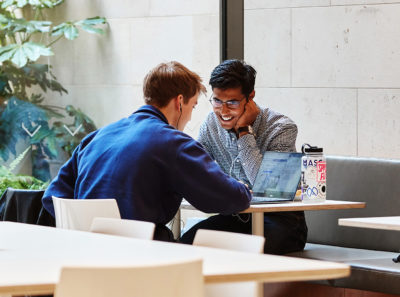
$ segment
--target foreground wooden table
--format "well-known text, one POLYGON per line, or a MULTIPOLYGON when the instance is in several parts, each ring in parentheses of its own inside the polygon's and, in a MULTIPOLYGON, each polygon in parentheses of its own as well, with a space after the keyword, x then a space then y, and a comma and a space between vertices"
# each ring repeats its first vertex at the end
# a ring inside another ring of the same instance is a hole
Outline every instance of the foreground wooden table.
MULTIPOLYGON (((252 233, 255 235, 259 235, 264 236, 264 212, 274 212, 297 211, 324 210, 346 209, 359 208, 365 208, 366 204, 363 202, 337 201, 335 200, 326 200, 325 202, 319 203, 304 203, 300 201, 288 202, 282 203, 260 204, 256 205, 252 205, 241 213, 252 213, 252 233)), ((187 202, 183 202, 180 209, 196 209, 187 202)))
POLYGON ((206 283, 248 281, 271 282, 284 281, 328 279, 346 277, 351 273, 348 265, 337 263, 279 256, 246 253, 226 250, 163 242, 151 241, 61 229, 16 223, 6 222, 0 222, 0 294, 25 295, 53 294, 55 286, 58 281, 61 268, 65 266, 131 266, 160 264, 199 258, 203 259, 203 267, 204 279, 206 283))
POLYGON ((376 229, 391 230, 395 230, 400 231, 400 216, 392 216, 390 217, 373 217, 355 218, 351 218, 339 219, 338 221, 339 225, 345 226, 356 227, 369 228, 376 229))

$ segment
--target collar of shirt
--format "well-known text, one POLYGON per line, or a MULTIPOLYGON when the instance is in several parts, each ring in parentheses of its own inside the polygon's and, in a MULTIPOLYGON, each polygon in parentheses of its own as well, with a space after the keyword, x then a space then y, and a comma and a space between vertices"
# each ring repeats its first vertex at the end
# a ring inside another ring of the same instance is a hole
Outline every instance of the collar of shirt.
POLYGON ((167 119, 161 111, 156 107, 152 105, 145 105, 141 107, 136 111, 132 114, 141 113, 147 113, 152 114, 156 116, 166 123, 169 124, 167 119))

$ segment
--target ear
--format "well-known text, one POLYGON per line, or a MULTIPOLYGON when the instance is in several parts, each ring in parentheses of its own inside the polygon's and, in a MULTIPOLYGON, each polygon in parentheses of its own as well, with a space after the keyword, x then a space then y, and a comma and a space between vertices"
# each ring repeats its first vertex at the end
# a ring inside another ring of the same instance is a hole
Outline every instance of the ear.
POLYGON ((174 103, 176 110, 181 111, 181 110, 183 103, 183 95, 180 94, 172 100, 174 100, 174 103))
POLYGON ((251 100, 253 100, 255 96, 255 90, 253 90, 249 95, 248 99, 251 100))

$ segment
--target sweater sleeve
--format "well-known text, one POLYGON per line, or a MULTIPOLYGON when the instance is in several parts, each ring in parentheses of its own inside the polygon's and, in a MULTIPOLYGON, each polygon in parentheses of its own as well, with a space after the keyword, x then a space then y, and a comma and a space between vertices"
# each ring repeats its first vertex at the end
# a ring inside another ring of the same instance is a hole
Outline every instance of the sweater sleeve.
POLYGON ((52 199, 52 195, 61 198, 74 198, 74 192, 75 184, 77 173, 77 161, 76 163, 77 148, 74 152, 72 156, 61 168, 57 176, 53 180, 48 187, 43 196, 42 201, 44 208, 54 217, 55 217, 53 204, 52 199))
POLYGON ((249 207, 251 196, 250 192, 247 187, 233 178, 223 172, 219 166, 205 151, 199 143, 194 140, 187 140, 180 148, 177 153, 174 171, 174 181, 177 191, 192 205, 203 212, 212 213, 231 214, 239 212, 249 207))
POLYGON ((251 184, 254 184, 258 172, 262 162, 264 151, 259 148, 262 147, 269 151, 290 152, 296 151, 295 144, 297 136, 297 126, 291 122, 280 126, 279 127, 270 139, 265 138, 268 143, 264 143, 259 146, 257 145, 255 136, 248 134, 241 137, 238 141, 238 148, 240 160, 245 173, 251 184))
POLYGON ((91 140, 95 136, 97 132, 95 131, 84 138, 80 144, 75 149, 70 159, 62 166, 57 175, 52 181, 45 192, 42 198, 42 203, 44 208, 54 217, 55 217, 53 204, 52 200, 52 196, 63 198, 74 198, 74 193, 76 180, 78 175, 78 157, 79 153, 91 140))

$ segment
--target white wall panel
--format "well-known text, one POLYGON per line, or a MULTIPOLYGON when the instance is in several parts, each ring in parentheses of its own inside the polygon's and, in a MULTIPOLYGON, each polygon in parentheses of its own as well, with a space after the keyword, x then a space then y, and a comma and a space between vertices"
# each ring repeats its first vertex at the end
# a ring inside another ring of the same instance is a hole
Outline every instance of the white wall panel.
POLYGON ((257 82, 256 83, 258 87, 286 87, 290 86, 291 54, 291 29, 290 10, 253 10, 245 11, 244 38, 244 53, 245 59, 249 64, 253 65, 258 72, 257 82))
POLYGON ((396 0, 331 0, 331 5, 351 5, 370 4, 385 4, 400 3, 400 1, 396 0))
POLYGON ((66 85, 67 88, 70 94, 61 96, 55 94, 49 101, 50 104, 55 104, 64 106, 71 104, 83 110, 87 115, 93 119, 97 127, 101 127, 110 123, 118 120, 123 117, 127 117, 139 107, 144 104, 143 99, 142 91, 141 87, 127 86, 98 85, 86 86, 82 86, 66 85))
POLYGON ((252 9, 273 8, 281 8, 296 7, 319 6, 329 6, 331 0, 246 0, 244 1, 245 9, 252 9))
POLYGON ((339 6, 326 8, 293 9, 293 65, 292 69, 293 79, 293 86, 310 87, 376 87, 381 88, 389 87, 393 88, 400 87, 400 35, 398 29, 400 25, 400 5, 376 5, 372 6, 339 6))
POLYGON ((166 62, 172 60, 176 60, 190 68, 192 67, 192 58, 194 49, 192 16, 187 16, 183 17, 177 17, 173 18, 169 17, 134 19, 131 21, 132 31, 130 39, 132 51, 132 59, 128 67, 132 67, 132 83, 137 84, 142 84, 144 77, 151 68, 162 62, 166 62))
POLYGON ((298 136, 296 146, 299 152, 303 143, 307 143, 323 147, 325 154, 346 155, 357 155, 357 95, 356 90, 343 89, 315 88, 303 88, 299 89, 295 88, 257 88, 255 101, 261 106, 270 108, 288 116, 298 125, 298 136))
POLYGON ((151 5, 150 12, 150 16, 167 16, 188 15, 211 14, 219 14, 219 1, 213 0, 214 1, 184 0, 167 0, 169 1, 161 0, 150 0, 151 5))
POLYGON ((109 26, 105 35, 100 36, 84 32, 81 33, 82 36, 76 40, 72 41, 74 49, 74 56, 71 62, 74 64, 74 71, 73 84, 77 85, 88 84, 107 84, 124 85, 132 82, 132 68, 127 66, 132 60, 133 53, 129 39, 131 35, 131 26, 129 21, 116 19, 114 20, 109 20, 109 26))
POLYGON ((369 156, 389 158, 396 158, 400 159, 400 90, 382 90, 359 90, 359 106, 358 110, 359 132, 359 156, 369 156))
POLYGON ((150 12, 150 0, 68 0, 56 8, 56 10, 51 10, 51 17, 60 20, 77 20, 97 16, 105 16, 109 19, 114 18, 128 18, 149 16, 150 12))

